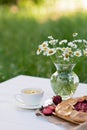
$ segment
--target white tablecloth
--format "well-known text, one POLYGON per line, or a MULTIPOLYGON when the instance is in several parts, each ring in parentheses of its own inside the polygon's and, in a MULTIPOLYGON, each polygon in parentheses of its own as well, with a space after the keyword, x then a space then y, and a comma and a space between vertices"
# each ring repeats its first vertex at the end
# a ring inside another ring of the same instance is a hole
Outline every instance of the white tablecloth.
MULTIPOLYGON (((19 76, 18 76, 2 83, 0 85, 0 130, 64 130, 66 129, 62 126, 55 125, 46 121, 43 117, 37 117, 35 114, 35 110, 30 110, 22 109, 18 107, 17 107, 15 99, 15 94, 19 93, 20 91, 20 89, 30 87, 36 87, 43 88, 44 92, 45 91, 43 99, 43 101, 47 99, 52 97, 54 94, 51 88, 50 84, 50 80, 45 78, 40 78, 36 77, 26 76, 21 75, 19 76)), ((80 84, 74 96, 74 97, 78 96, 87 95, 87 84, 81 84, 80 82, 80 84)))

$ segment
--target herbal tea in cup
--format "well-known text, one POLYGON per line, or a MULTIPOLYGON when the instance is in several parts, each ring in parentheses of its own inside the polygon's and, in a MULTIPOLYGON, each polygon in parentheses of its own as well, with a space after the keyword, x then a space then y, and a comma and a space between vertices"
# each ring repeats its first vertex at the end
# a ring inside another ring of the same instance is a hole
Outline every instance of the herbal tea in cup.
POLYGON ((23 89, 19 92, 21 93, 16 95, 16 99, 20 102, 30 106, 36 106, 40 104, 41 103, 44 92, 42 89, 36 88, 26 88, 24 89, 23 89))

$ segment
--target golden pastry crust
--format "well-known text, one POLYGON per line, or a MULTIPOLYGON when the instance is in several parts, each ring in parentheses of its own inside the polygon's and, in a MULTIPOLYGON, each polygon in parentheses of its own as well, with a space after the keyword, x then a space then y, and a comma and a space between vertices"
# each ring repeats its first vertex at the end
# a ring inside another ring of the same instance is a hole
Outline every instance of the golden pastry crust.
POLYGON ((84 112, 75 110, 74 106, 77 102, 81 102, 82 101, 87 100, 87 96, 82 96, 84 97, 72 98, 71 98, 61 102, 61 103, 56 106, 55 111, 56 116, 66 119, 71 120, 69 121, 75 122, 73 121, 80 123, 87 121, 87 112, 84 112))

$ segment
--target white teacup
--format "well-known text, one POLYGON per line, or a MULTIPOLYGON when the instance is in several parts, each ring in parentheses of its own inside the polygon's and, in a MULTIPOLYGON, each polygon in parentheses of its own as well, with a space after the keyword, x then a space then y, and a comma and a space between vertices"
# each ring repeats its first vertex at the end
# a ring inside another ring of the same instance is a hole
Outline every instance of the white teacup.
POLYGON ((24 89, 23 89, 19 92, 21 93, 16 95, 16 99, 20 102, 30 106, 36 106, 40 104, 41 103, 44 92, 42 89, 36 88, 26 88, 24 89))

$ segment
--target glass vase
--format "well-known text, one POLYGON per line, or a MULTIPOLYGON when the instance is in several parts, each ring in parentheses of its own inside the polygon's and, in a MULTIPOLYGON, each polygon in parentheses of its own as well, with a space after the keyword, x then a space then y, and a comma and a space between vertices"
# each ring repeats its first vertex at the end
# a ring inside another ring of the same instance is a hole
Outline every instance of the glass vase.
POLYGON ((58 64, 56 63, 54 64, 56 68, 56 72, 52 74, 51 79, 51 85, 53 90, 56 95, 58 95, 62 96, 62 99, 65 100, 71 97, 72 97, 76 90, 79 84, 79 79, 77 75, 73 70, 75 66, 75 64, 58 64))

